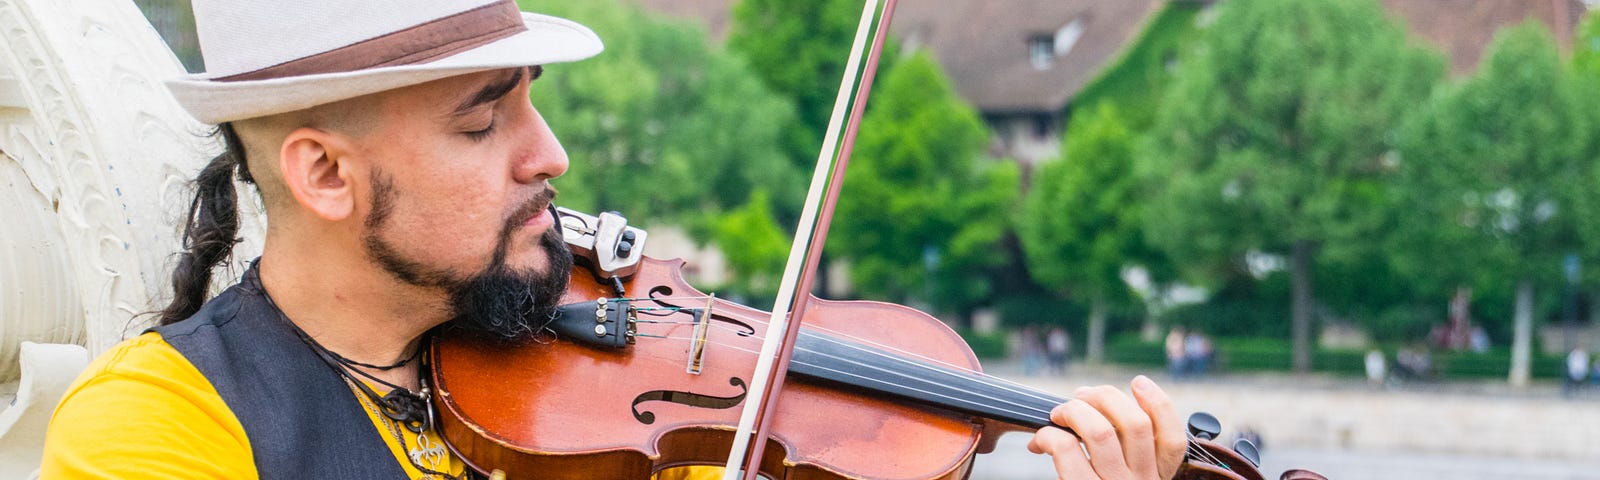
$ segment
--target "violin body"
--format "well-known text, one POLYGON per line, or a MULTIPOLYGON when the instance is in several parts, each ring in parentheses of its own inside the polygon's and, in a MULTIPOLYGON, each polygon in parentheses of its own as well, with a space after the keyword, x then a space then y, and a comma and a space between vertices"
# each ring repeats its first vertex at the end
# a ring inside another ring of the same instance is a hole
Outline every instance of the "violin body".
MULTIPOLYGON (((658 301, 633 300, 635 308, 678 306, 709 310, 698 373, 688 373, 696 339, 695 312, 677 311, 650 318, 664 323, 638 325, 641 335, 624 348, 598 348, 560 337, 509 345, 495 345, 446 335, 434 343, 432 371, 439 430, 461 459, 480 471, 501 470, 511 479, 645 479, 660 469, 686 465, 722 465, 726 460, 748 389, 769 313, 705 296, 687 284, 678 272, 682 262, 645 259, 624 285, 628 296, 658 301)), ((812 381, 793 379, 779 399, 774 435, 768 442, 759 471, 771 478, 796 479, 894 478, 965 479, 986 422, 969 415, 907 403, 812 381)), ((978 361, 964 341, 937 319, 907 307, 877 302, 837 302, 818 299, 803 321, 810 328, 872 341, 884 347, 964 369, 978 371, 978 361)), ((616 296, 615 288, 583 268, 575 268, 563 304, 575 304, 616 296)))
MULTIPOLYGON (((630 254, 648 235, 612 212, 595 217, 559 208, 565 238, 577 261, 559 309, 538 337, 517 342, 482 341, 446 331, 432 342, 429 380, 438 431, 455 454, 478 472, 500 471, 512 479, 646 479, 662 469, 690 465, 724 465, 736 441, 742 406, 755 398, 751 382, 771 314, 705 295, 681 278, 682 260, 663 261, 630 254)), ((774 399, 773 432, 762 446, 758 472, 768 478, 804 480, 865 479, 965 479, 975 454, 991 452, 1000 434, 1054 425, 1049 413, 1068 399, 983 374, 969 346, 942 322, 918 310, 880 302, 811 299, 785 376, 788 384, 774 399)), ((1261 480, 1258 450, 1247 442, 1233 450, 1211 441, 1221 430, 1220 421, 1207 413, 1190 416, 1188 453, 1174 479, 1261 480)), ((1326 480, 1314 473, 1298 470, 1285 473, 1280 480, 1326 480)))

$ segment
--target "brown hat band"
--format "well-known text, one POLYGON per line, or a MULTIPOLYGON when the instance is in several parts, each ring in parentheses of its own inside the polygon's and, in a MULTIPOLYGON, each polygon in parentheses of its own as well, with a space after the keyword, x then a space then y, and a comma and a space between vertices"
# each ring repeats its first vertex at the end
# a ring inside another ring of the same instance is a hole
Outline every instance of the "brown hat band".
POLYGON ((348 72, 366 69, 423 63, 491 43, 527 30, 520 11, 513 0, 502 0, 497 2, 339 48, 289 61, 260 69, 215 79, 222 82, 263 80, 306 75, 348 72))

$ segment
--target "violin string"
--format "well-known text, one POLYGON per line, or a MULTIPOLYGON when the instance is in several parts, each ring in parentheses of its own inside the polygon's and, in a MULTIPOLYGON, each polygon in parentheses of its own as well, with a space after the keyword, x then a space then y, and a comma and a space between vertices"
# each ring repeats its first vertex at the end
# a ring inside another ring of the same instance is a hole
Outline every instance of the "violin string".
MULTIPOLYGON (((971 395, 972 399, 964 399, 886 380, 843 371, 799 360, 792 360, 800 365, 841 374, 884 385, 907 389, 922 394, 958 402, 962 401, 1020 416, 1034 415, 1049 418, 1049 410, 1015 402, 961 388, 951 387, 956 390, 971 395), (1004 404, 1003 406, 993 403, 986 404, 975 400, 985 400, 1004 404), (1020 412, 1007 407, 1025 410, 1020 412)), ((1196 437, 1186 431, 1186 454, 1193 456, 1223 468, 1228 468, 1226 464, 1208 451, 1194 442, 1196 437)), ((894 371, 797 346, 803 351, 816 355, 908 378, 916 378, 901 372, 894 371)), ((718 341, 707 342, 730 349, 753 354, 758 353, 751 349, 718 341)), ((693 341, 693 337, 659 336, 654 338, 672 340, 693 341)), ((665 323, 692 324, 695 322, 656 322, 665 323)), ((666 358, 658 358, 663 361, 670 361, 666 358)))
MULTIPOLYGON (((1047 396, 1034 389, 1003 378, 990 376, 964 367, 867 340, 845 333, 817 326, 808 326, 809 330, 826 332, 832 335, 862 342, 854 343, 819 337, 834 344, 917 368, 943 374, 927 365, 911 361, 906 356, 913 357, 946 367, 956 372, 980 375, 982 379, 991 380, 990 385, 1014 394, 1018 394, 1043 402, 1059 402, 1063 400, 1047 396), (905 354, 897 357, 884 352, 884 350, 905 354), (881 349, 866 348, 870 345, 881 349)), ((1015 415, 1030 413, 1049 419, 1050 410, 956 387, 950 387, 978 399, 1002 403, 1006 405, 986 404, 969 399, 968 402, 991 408, 1015 415), (1019 412, 1005 407, 1020 408, 1028 412, 1019 412)), ((864 376, 804 362, 799 362, 804 366, 821 369, 870 381, 956 401, 962 399, 890 381, 864 376)), ((924 378, 796 346, 803 351, 816 355, 906 378, 927 381, 924 378)), ((1205 449, 1194 443, 1192 434, 1186 432, 1186 452, 1214 464, 1227 468, 1221 461, 1205 449)), ((697 325, 698 321, 655 321, 640 322, 664 325, 697 325)), ((753 354, 758 353, 753 350, 717 341, 709 343, 753 354)), ((745 330, 718 323, 712 327, 739 333, 745 330)), ((690 341, 695 339, 667 335, 654 338, 690 341)), ((766 325, 766 321, 757 320, 750 322, 759 325, 766 325)), ((708 297, 682 297, 686 299, 703 299, 708 297)))
MULTIPOLYGON (((1029 397, 1035 400, 1059 403, 1066 400, 1029 387, 998 377, 988 375, 978 371, 944 362, 911 352, 908 352, 879 344, 869 345, 876 348, 869 348, 861 343, 846 342, 835 339, 829 339, 833 343, 868 354, 900 362, 914 367, 932 370, 931 366, 938 366, 964 373, 978 376, 994 386, 1011 393, 1029 397), (920 364, 907 357, 927 361, 920 364), (904 355, 892 355, 892 353, 904 355)), ((856 340, 855 336, 849 339, 856 340)))
MULTIPOLYGON (((952 386, 951 388, 981 400, 996 402, 988 404, 974 401, 969 402, 979 405, 999 409, 1004 409, 999 403, 1003 403, 1007 406, 1025 409, 1029 412, 1005 411, 1015 414, 1029 413, 1048 418, 1049 409, 1032 406, 984 393, 952 386)), ((886 369, 879 366, 864 363, 842 357, 798 346, 796 348, 804 352, 852 365, 871 369, 910 379, 927 381, 925 378, 886 369)), ((843 372, 817 364, 800 362, 802 365, 840 373, 889 385, 914 390, 920 393, 929 393, 953 400, 960 400, 959 398, 941 394, 935 394, 909 385, 843 372)), ((754 350, 713 340, 707 343, 749 353, 756 353, 754 350)), ((695 339, 687 337, 666 336, 666 340, 676 340, 691 341, 695 339)), ((1042 401, 1058 402, 1058 399, 1038 399, 1042 401)), ((911 365, 918 365, 913 362, 907 362, 911 365)))
MULTIPOLYGON (((953 401, 970 403, 1018 416, 1041 415, 1048 419, 1049 410, 1021 404, 958 388, 956 390, 969 394, 975 399, 995 401, 1006 405, 986 404, 970 399, 964 399, 895 382, 839 370, 797 359, 792 361, 800 365, 836 373, 857 378, 874 383, 907 389, 927 396, 938 397, 953 401), (1018 408, 1026 411, 1018 411, 1006 407, 1018 408)), ((1224 468, 1228 468, 1222 461, 1194 442, 1195 436, 1186 432, 1186 453, 1224 468)), ((802 348, 801 350, 817 355, 902 376, 906 375, 831 355, 802 348)), ((747 348, 715 341, 711 343, 727 348, 753 354, 758 352, 747 348)), ((686 337, 663 337, 672 340, 693 340, 686 337)))
MULTIPOLYGON (((1048 403, 1052 405, 1063 403, 1069 399, 1052 396, 1031 388, 1016 388, 1006 384, 1003 379, 964 369, 946 369, 974 376, 972 379, 985 383, 989 386, 1016 395, 1023 396, 1042 403, 1048 403)), ((947 373, 938 371, 936 366, 918 362, 901 356, 893 355, 857 344, 831 339, 827 339, 832 343, 909 367, 935 373, 947 373)), ((900 374, 912 378, 919 378, 911 375, 900 374)))
MULTIPOLYGON (((1042 393, 1038 390, 1007 379, 988 375, 976 370, 925 356, 914 352, 910 352, 822 327, 810 326, 805 328, 814 332, 824 332, 834 336, 857 341, 858 343, 844 342, 832 339, 833 343, 865 353, 900 362, 918 368, 926 368, 930 365, 907 361, 912 359, 921 360, 933 365, 964 373, 981 376, 982 379, 993 386, 1010 393, 1031 398, 1041 402, 1059 402, 1065 399, 1042 393)), ((716 324, 717 328, 735 331, 740 331, 731 326, 716 324)), ((761 335, 753 335, 757 339, 761 339, 761 335)), ((758 325, 766 322, 755 321, 758 325)), ((686 325, 695 322, 685 321, 686 325)))
POLYGON ((1220 459, 1212 454, 1204 447, 1196 443, 1196 436, 1191 433, 1186 433, 1187 439, 1186 452, 1212 464, 1231 471, 1232 469, 1220 459))
MULTIPOLYGON (((828 358, 854 365, 877 370, 908 378, 921 379, 904 373, 887 370, 880 367, 863 363, 829 354, 797 346, 801 351, 828 358)), ((1024 408, 1036 415, 1040 415, 1048 418, 1048 410, 998 398, 987 394, 956 388, 978 399, 1004 402, 1013 407, 1024 408)), ((753 354, 757 352, 748 348, 717 341, 711 339, 708 343, 730 349, 753 354)), ((872 380, 876 380, 881 383, 919 391, 924 391, 913 387, 851 374, 849 375, 872 380)), ((694 338, 674 336, 659 336, 654 338, 669 340, 694 341, 694 338)), ((802 362, 802 365, 832 371, 838 371, 819 365, 802 362)), ((1002 408, 995 405, 972 402, 984 406, 1002 408)), ((1021 413, 1023 412, 1007 411, 1011 413, 1021 413)), ((944 396, 950 399, 955 399, 954 397, 944 396)))
MULTIPOLYGON (((1226 468, 1228 467, 1219 459, 1213 455, 1207 450, 1192 442, 1195 437, 1186 431, 1185 435, 1192 441, 1186 442, 1186 450, 1205 460, 1226 468)), ((1049 411, 1040 409, 1035 407, 1029 407, 1025 405, 1019 405, 1025 408, 1029 408, 1044 415, 1047 419, 1049 416, 1049 411)), ((1063 400, 1052 398, 1044 398, 1037 395, 1031 395, 1037 400, 1053 402, 1059 402, 1063 400)), ((889 371, 867 365, 868 367, 911 378, 918 378, 904 373, 889 371)), ((846 346, 852 347, 865 352, 877 354, 878 352, 845 343, 841 343, 846 346)), ((913 366, 920 366, 913 362, 906 362, 902 359, 886 356, 888 358, 899 360, 913 366)), ((1027 394, 1035 390, 1024 388, 1023 392, 1012 392, 1027 394)), ((962 389, 957 389, 965 393, 973 394, 975 393, 962 389)), ((986 376, 985 378, 998 379, 997 377, 990 377, 986 376)), ((987 399, 993 399, 993 397, 984 397, 987 399)), ((903 387, 907 389, 912 387, 903 387)), ((810 353, 818 353, 814 351, 810 353)), ((1013 401, 1009 403, 1015 404, 1013 401)), ((860 364, 856 362, 851 362, 854 363, 860 364)))
MULTIPOLYGON (((860 366, 908 379, 931 382, 927 377, 889 369, 869 363, 856 361, 807 349, 809 353, 843 361, 853 365, 860 366)), ((913 368, 920 368, 935 374, 948 374, 915 362, 887 355, 880 355, 883 357, 913 368)), ((981 393, 950 385, 946 385, 947 387, 972 396, 989 399, 1000 399, 986 393, 981 393)), ((1004 402, 1037 411, 1047 418, 1049 417, 1049 410, 1029 406, 1013 400, 1000 400, 1004 402)), ((1052 407, 1067 400, 1064 399, 1048 399, 1034 398, 1042 403, 1049 402, 1052 407)), ((985 377, 971 378, 981 383, 985 377)), ((864 349, 860 350, 875 353, 864 349)), ((997 386, 991 384, 986 386, 997 386)))
MULTIPOLYGON (((882 379, 865 376, 799 360, 791 360, 792 363, 853 377, 879 384, 902 388, 926 395, 943 398, 950 401, 973 404, 998 410, 1018 416, 1041 415, 1048 417, 1048 410, 1008 401, 983 394, 960 389, 955 389, 972 395, 973 399, 964 399, 882 379), (1007 405, 987 404, 973 400, 994 400, 1007 405), (1018 411, 1009 409, 1004 407, 1020 408, 1027 411, 1018 411)), ((759 352, 747 348, 715 342, 709 342, 731 349, 753 354, 759 352)), ((867 365, 845 359, 839 359, 844 362, 873 369, 883 370, 871 365, 867 365)), ((838 359, 838 357, 819 352, 801 349, 820 356, 838 359)), ((672 340, 693 340, 686 337, 667 337, 672 340)))
MULTIPOLYGON (((837 342, 850 348, 867 353, 891 358, 886 352, 923 361, 927 363, 971 374, 981 375, 999 387, 1011 393, 1030 397, 1042 401, 1053 401, 1058 399, 1053 396, 1046 395, 1031 387, 1003 378, 988 375, 967 366, 955 364, 918 353, 905 350, 846 333, 815 325, 808 325, 804 329, 824 333, 856 342, 837 342)), ((703 300, 710 297, 702 296, 700 297, 656 297, 665 300, 703 300)), ((752 324, 764 326, 769 322, 761 320, 748 320, 752 324)), ((752 338, 761 339, 765 337, 755 334, 752 338)), ((715 326, 733 329, 724 325, 715 326)))
MULTIPOLYGON (((1047 403, 1052 407, 1067 400, 1059 397, 1043 396, 1030 389, 1019 390, 991 382, 998 378, 963 370, 953 370, 958 374, 963 373, 979 375, 971 380, 987 383, 991 387, 1029 398, 1040 403, 1047 403)), ((1048 419, 1050 409, 1027 405, 1012 399, 1003 399, 987 393, 974 392, 970 390, 951 387, 971 396, 994 402, 1000 401, 1017 408, 1026 408, 1035 414, 1048 419)), ((823 356, 855 365, 870 368, 913 380, 928 381, 925 376, 919 376, 885 369, 880 367, 814 351, 796 346, 803 351, 816 355, 823 356)), ((919 368, 937 374, 949 374, 953 372, 943 372, 906 359, 882 354, 869 349, 857 348, 858 350, 886 358, 914 368, 919 368)), ((749 352, 749 350, 719 342, 712 343, 749 352)), ((980 405, 995 408, 1002 408, 996 405, 974 402, 980 405)), ((888 384, 910 389, 915 389, 907 385, 888 384)), ((672 337, 677 340, 689 340, 688 338, 672 337)))
MULTIPOLYGON (((1005 384, 1017 385, 1007 380, 960 368, 950 368, 951 372, 943 372, 924 364, 920 364, 909 359, 888 354, 845 342, 819 337, 836 344, 893 361, 912 368, 919 368, 937 374, 947 374, 952 373, 977 375, 972 379, 1004 391, 1026 397, 1043 403, 1058 404, 1067 400, 1061 398, 1042 394, 1036 390, 1024 387, 1019 389, 1005 384)), ((917 380, 923 380, 924 377, 888 370, 872 365, 850 360, 844 360, 854 364, 917 380)), ((836 359, 843 358, 796 346, 803 351, 836 359)), ((748 351, 722 342, 712 342, 715 344, 748 351)), ((737 331, 733 327, 718 325, 715 327, 737 331)), ((669 334, 668 338, 680 340, 691 340, 683 337, 671 337, 669 334)), ((962 390, 965 394, 980 395, 976 392, 962 390)), ((1043 413, 1048 417, 1048 410, 1043 413)))
MULTIPOLYGON (((640 303, 646 302, 655 303, 661 303, 664 301, 701 301, 714 298, 719 298, 712 295, 701 295, 697 296, 672 296, 650 297, 617 297, 607 298, 608 301, 622 301, 640 303)), ((698 307, 682 307, 670 305, 662 308, 692 309, 698 307)), ((644 308, 658 308, 656 307, 641 307, 644 308)))
POLYGON ((681 325, 690 326, 697 325, 699 322, 684 320, 673 321, 651 320, 647 320, 639 319, 634 322, 642 324, 665 325, 681 325))
MULTIPOLYGON (((1008 385, 1005 389, 1009 392, 1031 397, 1043 401, 1055 400, 1054 396, 1044 395, 1033 388, 1007 379, 987 375, 968 366, 956 364, 867 339, 821 326, 807 325, 804 329, 816 332, 826 333, 833 336, 852 341, 856 343, 842 342, 840 343, 860 351, 878 355, 884 355, 883 351, 919 360, 958 371, 984 376, 996 382, 1008 385), (875 347, 878 351, 862 347, 875 347)), ((638 301, 670 300, 675 301, 697 301, 712 298, 711 296, 670 296, 668 297, 633 298, 623 300, 638 301)), ((752 324, 766 326, 769 322, 762 320, 745 320, 752 324)), ((754 339, 764 339, 759 335, 753 335, 754 339)), ((682 310, 687 307, 668 307, 682 310)), ((717 326, 732 330, 732 328, 721 325, 717 326)), ((643 307, 655 309, 659 307, 643 307)))

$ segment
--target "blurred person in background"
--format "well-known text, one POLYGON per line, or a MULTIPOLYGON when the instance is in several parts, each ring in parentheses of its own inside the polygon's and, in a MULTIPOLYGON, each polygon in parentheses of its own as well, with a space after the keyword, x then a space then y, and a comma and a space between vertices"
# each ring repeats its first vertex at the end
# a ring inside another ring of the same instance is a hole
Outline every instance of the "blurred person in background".
POLYGON ((1588 352, 1581 347, 1572 349, 1566 357, 1566 380, 1563 385, 1563 392, 1566 396, 1578 393, 1583 387, 1589 376, 1590 360, 1588 352))
POLYGON ((1185 330, 1180 326, 1173 326, 1164 340, 1164 346, 1168 364, 1169 373, 1173 378, 1178 379, 1185 377, 1187 373, 1187 360, 1185 354, 1185 330))
POLYGON ((1054 375, 1065 375, 1070 356, 1071 340, 1069 335, 1064 328, 1058 326, 1050 329, 1046 337, 1045 345, 1046 355, 1049 362, 1050 373, 1054 375))

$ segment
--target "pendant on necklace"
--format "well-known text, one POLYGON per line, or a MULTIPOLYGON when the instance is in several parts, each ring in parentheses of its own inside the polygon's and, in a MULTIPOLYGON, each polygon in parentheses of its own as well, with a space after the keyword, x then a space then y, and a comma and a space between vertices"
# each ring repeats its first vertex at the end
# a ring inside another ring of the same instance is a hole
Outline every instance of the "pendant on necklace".
POLYGON ((417 465, 425 465, 430 469, 437 470, 445 455, 445 450, 442 444, 431 441, 425 433, 419 433, 417 437, 417 446, 408 452, 413 463, 417 465))
POLYGON ((382 398, 382 410, 384 415, 402 425, 413 433, 420 433, 431 428, 428 400, 425 396, 410 392, 402 388, 396 388, 382 398))

